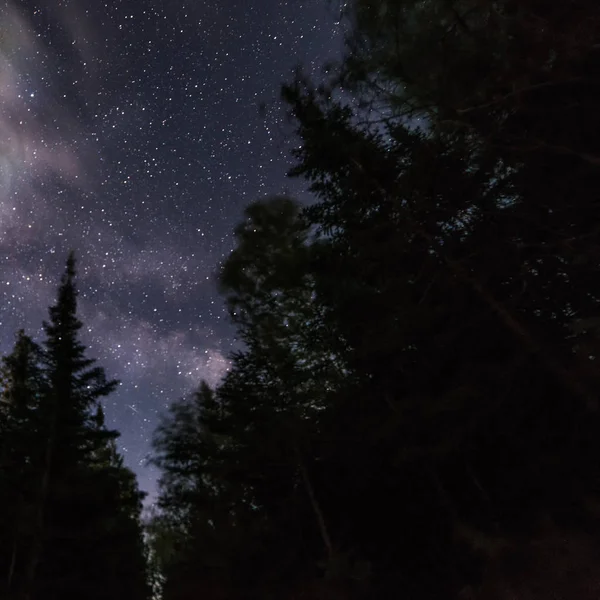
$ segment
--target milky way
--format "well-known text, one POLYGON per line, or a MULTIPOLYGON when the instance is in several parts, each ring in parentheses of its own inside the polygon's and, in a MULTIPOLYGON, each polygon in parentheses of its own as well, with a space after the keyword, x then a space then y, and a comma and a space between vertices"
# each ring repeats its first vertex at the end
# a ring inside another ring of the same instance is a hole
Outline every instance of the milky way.
POLYGON ((233 247, 232 230, 249 201, 273 193, 303 194, 303 183, 286 180, 293 140, 279 98, 279 87, 298 63, 314 74, 339 50, 341 35, 334 4, 324 0, 117 1, 106 3, 91 1, 4 2, 0 15, 0 351, 9 351, 15 331, 22 326, 37 340, 70 248, 76 251, 79 262, 80 313, 84 324, 84 341, 110 375, 122 381, 119 391, 106 401, 107 421, 122 431, 121 444, 127 462, 139 475, 141 487, 154 495, 156 474, 144 465, 150 436, 164 407, 205 379, 214 384, 226 371, 234 337, 214 284, 214 272, 233 247))

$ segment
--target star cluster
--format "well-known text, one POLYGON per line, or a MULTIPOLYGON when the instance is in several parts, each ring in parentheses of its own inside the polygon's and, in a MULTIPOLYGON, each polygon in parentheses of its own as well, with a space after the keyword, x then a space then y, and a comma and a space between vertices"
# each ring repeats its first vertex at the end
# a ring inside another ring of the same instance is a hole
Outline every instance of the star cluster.
POLYGON ((141 487, 154 494, 156 473, 144 465, 152 432, 164 407, 204 379, 215 384, 226 371, 234 336, 214 284, 214 272, 233 247, 232 230, 247 203, 266 194, 288 192, 303 195, 301 184, 286 180, 292 139, 279 98, 279 86, 299 63, 314 74, 340 49, 341 39, 336 5, 325 0, 165 0, 96 2, 68 0, 51 2, 4 2, 0 23, 0 351, 9 351, 18 327, 39 338, 47 307, 52 301, 68 250, 75 249, 79 262, 80 312, 84 325, 84 341, 109 374, 123 383, 105 406, 109 423, 122 431, 121 444, 128 464, 139 474, 141 487))

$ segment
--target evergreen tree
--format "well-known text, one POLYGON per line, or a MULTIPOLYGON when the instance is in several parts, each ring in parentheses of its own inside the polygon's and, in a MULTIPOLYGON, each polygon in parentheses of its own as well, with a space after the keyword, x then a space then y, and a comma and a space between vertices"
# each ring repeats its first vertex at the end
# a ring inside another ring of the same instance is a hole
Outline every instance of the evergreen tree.
MULTIPOLYGON (((531 123, 487 111, 487 125, 496 127, 492 141, 480 121, 461 128, 447 125, 453 90, 441 83, 448 61, 464 59, 453 83, 462 85, 461 75, 479 74, 467 67, 465 57, 480 60, 488 41, 496 51, 491 29, 484 40, 460 30, 460 12, 445 23, 440 14, 464 8, 453 2, 385 3, 375 6, 357 2, 355 46, 343 67, 364 86, 357 88, 367 110, 377 107, 381 119, 374 123, 359 110, 333 102, 330 90, 317 92, 303 79, 283 90, 300 128, 299 164, 293 173, 308 178, 319 201, 307 211, 309 221, 327 235, 330 251, 320 288, 355 352, 352 365, 365 376, 366 396, 380 398, 397 415, 386 428, 390 439, 401 445, 399 464, 419 466, 410 476, 413 486, 424 476, 426 495, 413 498, 434 498, 454 532, 479 547, 494 547, 483 531, 502 537, 533 526, 546 510, 563 523, 581 520, 587 496, 596 493, 597 413, 598 375, 590 366, 595 340, 585 316, 597 313, 599 295, 592 273, 596 268, 594 234, 598 205, 593 199, 594 179, 599 175, 589 160, 557 158, 556 149, 540 147, 530 155, 499 148, 501 136, 510 136, 514 122, 525 132, 533 131, 537 117, 547 137, 561 132, 561 124, 529 104, 531 123), (427 30, 439 26, 463 38, 465 55, 427 48, 427 30), (417 69, 416 82, 401 68, 413 51, 434 67, 417 69), (405 119, 416 105, 429 118, 429 126, 421 131, 405 119), (573 320, 582 318, 582 331, 572 332, 573 320), (426 85, 438 95, 433 99, 422 91, 426 85), (563 181, 573 176, 568 192, 563 181)), ((406 549, 413 560, 434 548, 445 548, 442 564, 452 557, 451 549, 433 539, 417 552, 406 549)), ((462 94, 489 92, 480 79, 462 94)), ((425 521, 432 522, 424 515, 411 539, 423 538, 425 521)), ((477 9, 493 11, 495 7, 481 2, 470 14, 477 21, 477 9)), ((371 403, 369 414, 377 424, 377 406, 371 403)), ((436 579, 441 584, 449 573, 441 572, 436 579)), ((422 595, 425 591, 423 581, 416 581, 422 595)), ((493 20, 479 22, 485 30, 493 20)))
MULTIPOLYGON (((217 391, 228 415, 226 431, 236 442, 236 474, 250 496, 255 516, 260 514, 263 521, 262 558, 256 552, 255 561, 262 561, 272 585, 295 581, 298 585, 299 571, 307 568, 309 579, 318 571, 316 564, 321 563, 327 568, 337 560, 338 549, 320 498, 318 461, 324 445, 322 424, 327 420, 328 399, 350 377, 345 364, 346 343, 339 330, 331 329, 325 305, 318 301, 312 269, 321 247, 311 239, 310 227, 302 216, 298 205, 288 199, 274 198, 250 206, 247 211, 247 221, 235 230, 239 245, 226 261, 220 277, 221 286, 246 348, 233 356, 232 368, 217 391), (285 536, 289 543, 280 543, 285 536)), ((261 569, 253 568, 255 578, 261 569)))
MULTIPOLYGON (((158 436, 159 465, 163 470, 162 540, 170 555, 165 587, 172 598, 189 598, 211 580, 213 597, 327 597, 385 599, 399 595, 419 599, 501 595, 506 582, 530 592, 557 547, 557 534, 573 541, 575 561, 593 561, 598 530, 598 369, 598 211, 597 60, 598 6, 588 0, 562 6, 540 3, 387 0, 376 4, 357 0, 349 3, 352 29, 346 57, 328 87, 317 89, 301 75, 283 90, 301 141, 292 175, 308 179, 317 201, 302 211, 286 198, 252 205, 236 231, 238 245, 221 271, 220 284, 245 348, 233 355, 231 368, 223 382, 198 405, 188 401, 176 407, 158 436), (192 564, 207 564, 206 548, 221 548, 221 569, 194 574, 192 564), (353 86, 354 102, 340 100, 338 84, 353 86)), ((579 572, 577 581, 553 577, 566 596, 582 594, 590 581, 579 572)))
MULTIPOLYGON (((510 185, 511 210, 490 214, 487 233, 505 237, 504 246, 529 282, 521 297, 564 329, 562 336, 578 342, 572 346, 577 359, 564 369, 564 359, 554 360, 552 370, 585 402, 596 405, 597 373, 589 358, 597 351, 597 330, 594 325, 599 297, 594 274, 599 260, 596 223, 599 207, 595 194, 600 178, 597 103, 600 91, 596 75, 600 62, 596 39, 600 25, 600 10, 595 2, 580 0, 569 5, 533 2, 462 2, 442 0, 420 3, 409 0, 388 0, 376 6, 359 0, 348 3, 352 29, 339 78, 359 90, 361 97, 376 97, 385 120, 422 116, 434 135, 458 131, 476 150, 478 155, 503 167, 503 177, 510 185)), ((542 339, 538 345, 548 347, 542 339)))
POLYGON ((231 371, 214 393, 203 385, 195 396, 174 404, 154 440, 155 460, 163 472, 159 502, 162 533, 158 540, 180 540, 165 573, 164 596, 177 598, 211 588, 213 593, 226 588, 239 598, 285 593, 318 575, 318 563, 324 561, 323 568, 331 563, 335 551, 314 479, 320 438, 319 428, 328 395, 339 386, 344 374, 341 342, 328 327, 320 305, 314 302, 314 285, 309 268, 315 252, 296 203, 286 198, 275 198, 249 206, 244 221, 236 230, 239 245, 223 265, 219 282, 245 347, 233 355, 231 371), (198 565, 206 565, 201 575, 198 565))
POLYGON ((76 315, 75 260, 71 253, 59 290, 56 304, 50 308, 50 322, 44 324, 46 335, 43 363, 48 389, 40 409, 44 422, 44 455, 36 501, 35 531, 29 560, 24 596, 31 597, 49 593, 67 597, 83 594, 89 552, 83 552, 81 536, 89 533, 91 516, 82 495, 87 488, 85 474, 93 448, 105 435, 114 436, 112 432, 100 433, 92 427, 92 412, 99 398, 108 394, 116 387, 117 382, 107 382, 103 371, 100 367, 90 368, 95 361, 85 358, 85 348, 78 339, 78 333, 82 326, 76 315), (61 576, 68 564, 69 577, 61 576), (50 547, 49 540, 59 542, 50 547))
POLYGON ((135 474, 125 466, 122 456, 118 452, 115 437, 107 435, 102 408, 99 404, 94 420, 95 435, 105 439, 104 443, 96 445, 93 457, 89 464, 89 489, 94 491, 89 497, 88 503, 89 511, 97 523, 96 536, 95 559, 97 564, 93 571, 97 574, 98 597, 110 597, 116 599, 132 599, 147 600, 150 591, 147 552, 143 537, 143 527, 141 519, 142 505, 145 494, 138 489, 135 474))
POLYGON ((0 538, 4 540, 0 552, 3 592, 9 597, 20 587, 32 533, 33 507, 35 492, 34 484, 41 465, 42 449, 40 442, 41 425, 39 412, 40 402, 44 392, 44 379, 39 365, 41 350, 22 330, 17 333, 16 343, 11 354, 3 358, 1 379, 2 389, 0 401, 0 538))
POLYGON ((232 494, 228 476, 228 465, 223 463, 222 456, 229 443, 229 436, 219 433, 223 413, 214 391, 203 381, 196 392, 173 403, 156 432, 153 442, 154 452, 153 461, 162 471, 157 509, 149 527, 156 564, 162 575, 161 592, 165 600, 199 596, 213 598, 233 584, 237 576, 233 568, 233 550, 236 540, 236 517, 239 513, 240 496, 232 494))
POLYGON ((134 475, 124 465, 114 445, 118 432, 106 429, 100 399, 115 390, 117 382, 107 380, 103 369, 86 356, 86 349, 79 339, 80 322, 77 316, 77 293, 75 285, 75 260, 71 253, 58 292, 56 304, 50 308, 50 321, 44 324, 46 335, 43 351, 23 334, 19 334, 14 353, 4 359, 2 409, 2 493, 6 495, 2 505, 7 520, 2 520, 3 533, 11 518, 14 530, 6 535, 11 544, 3 545, 2 566, 8 576, 11 597, 22 599, 56 598, 147 598, 149 593, 140 518, 142 495, 138 490, 134 475))
MULTIPOLYGON (((301 162, 294 173, 307 177, 320 201, 306 211, 310 222, 326 234, 331 253, 323 262, 322 296, 354 351, 351 365, 363 375, 362 393, 354 395, 357 409, 370 397, 369 417, 375 425, 384 422, 386 408, 390 411, 385 429, 388 447, 384 457, 396 456, 398 480, 408 473, 415 489, 421 479, 423 490, 408 501, 424 506, 433 499, 450 530, 480 546, 487 535, 511 535, 515 528, 530 527, 545 510, 570 523, 580 518, 586 494, 595 492, 597 416, 588 412, 597 394, 597 380, 574 359, 578 341, 567 325, 574 313, 593 306, 593 284, 566 289, 568 256, 523 261, 523 247, 537 244, 539 229, 521 227, 532 208, 519 200, 518 181, 495 160, 487 160, 470 140, 455 134, 429 134, 392 122, 373 130, 357 124, 354 112, 311 90, 305 81, 284 91, 298 121, 303 144, 297 154, 301 162)), ((440 525, 429 540, 424 534, 428 524, 435 522, 423 512, 405 553, 412 560, 430 560, 431 548, 444 549, 437 584, 463 577, 450 572, 448 562, 455 561, 452 536, 442 542, 440 525), (426 542, 416 553, 414 539, 426 542)), ((346 402, 341 414, 348 413, 347 426, 355 428, 365 410, 348 412, 353 402, 346 402)), ((415 584, 425 594, 424 575, 415 584)), ((425 562, 413 575, 431 568, 425 562)), ((396 543, 387 556, 402 548, 396 543)))

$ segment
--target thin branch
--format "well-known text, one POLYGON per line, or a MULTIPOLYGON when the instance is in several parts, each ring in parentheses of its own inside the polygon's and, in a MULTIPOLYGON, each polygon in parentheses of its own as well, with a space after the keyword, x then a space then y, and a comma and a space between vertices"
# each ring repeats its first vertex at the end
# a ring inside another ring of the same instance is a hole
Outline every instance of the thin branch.
POLYGON ((16 566, 17 550, 17 541, 16 536, 13 542, 13 547, 11 555, 11 559, 9 569, 7 580, 7 587, 9 590, 12 588, 12 584, 14 576, 16 566))
POLYGON ((311 505, 315 514, 323 542, 326 548, 329 560, 333 557, 334 553, 333 545, 328 530, 324 516, 317 499, 307 470, 305 466, 300 452, 297 446, 295 446, 295 450, 302 479, 310 500, 311 505))
MULTIPOLYGON (((416 221, 409 209, 406 214, 413 228, 414 232, 425 241, 438 257, 455 276, 472 290, 488 308, 492 310, 503 324, 512 334, 533 355, 538 357, 549 372, 554 374, 563 386, 584 402, 589 411, 597 411, 599 402, 596 394, 589 390, 585 383, 567 369, 536 339, 525 325, 485 287, 477 277, 473 275, 457 260, 446 254, 440 246, 437 240, 416 221)), ((374 177, 370 176, 371 180, 385 197, 388 193, 374 177)), ((366 173, 363 167, 354 157, 349 158, 356 165, 361 172, 366 173)))
POLYGON ((586 78, 580 77, 576 77, 560 81, 549 81, 520 88, 501 97, 479 105, 455 110, 459 114, 465 114, 500 104, 509 99, 519 95, 525 93, 548 87, 553 87, 586 81, 586 78))
POLYGON ((586 162, 595 166, 600 166, 600 156, 595 155, 584 152, 561 145, 552 144, 539 140, 533 140, 530 145, 516 146, 513 145, 497 144, 498 147, 517 152, 534 152, 538 150, 545 149, 561 154, 568 154, 577 157, 586 162))

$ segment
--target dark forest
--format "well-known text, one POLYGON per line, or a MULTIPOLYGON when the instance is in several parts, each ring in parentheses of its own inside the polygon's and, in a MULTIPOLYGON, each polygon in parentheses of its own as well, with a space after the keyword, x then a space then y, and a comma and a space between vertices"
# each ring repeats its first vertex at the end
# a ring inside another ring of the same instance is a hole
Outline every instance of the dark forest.
POLYGON ((343 15, 348 28, 344 57, 328 66, 323 81, 316 82, 300 68, 282 87, 281 97, 298 140, 291 177, 307 182, 314 200, 307 205, 284 195, 251 202, 235 231, 236 247, 214 275, 241 343, 223 380, 216 387, 199 380, 196 392, 174 401, 155 432, 150 460, 161 472, 157 502, 144 514, 142 492, 118 450, 118 431, 106 427, 101 401, 118 386, 89 355, 80 338, 76 253, 70 254, 40 341, 19 330, 11 353, 3 358, 0 384, 0 597, 9 600, 197 600, 547 600, 592 600, 600 597, 600 254, 600 6, 593 0, 554 2, 537 0, 352 0, 343 15))

